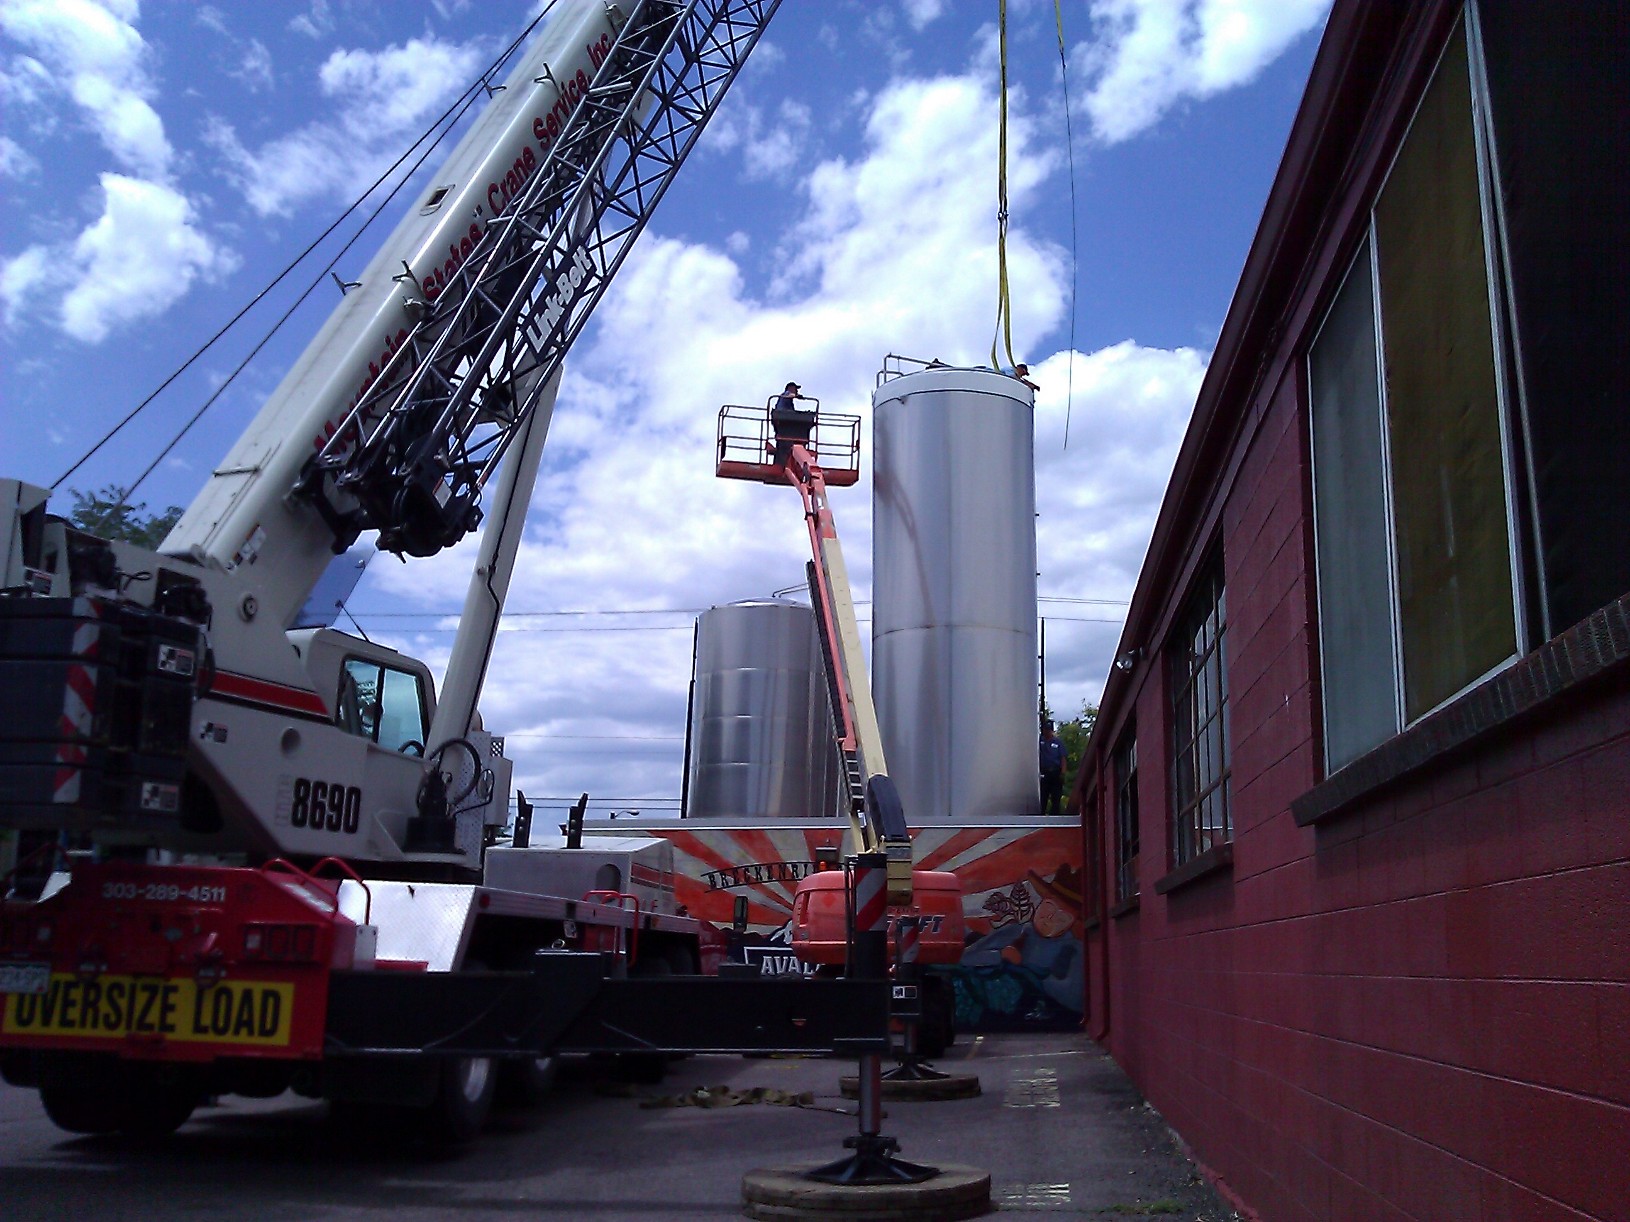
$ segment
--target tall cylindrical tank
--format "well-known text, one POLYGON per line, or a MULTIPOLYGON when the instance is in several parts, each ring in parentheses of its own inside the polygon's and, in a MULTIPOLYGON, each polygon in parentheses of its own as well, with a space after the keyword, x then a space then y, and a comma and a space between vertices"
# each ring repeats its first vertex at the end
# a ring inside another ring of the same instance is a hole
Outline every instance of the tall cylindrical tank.
POLYGON ((783 599, 747 601, 711 608, 699 617, 694 682, 690 711, 689 767, 685 806, 686 817, 767 819, 824 817, 837 813, 839 773, 828 690, 814 615, 809 607, 783 599))
POLYGON ((988 370, 931 368, 884 381, 874 393, 873 687, 887 759, 911 824, 969 821, 1039 812, 1035 512, 1032 391, 1020 381, 988 370))

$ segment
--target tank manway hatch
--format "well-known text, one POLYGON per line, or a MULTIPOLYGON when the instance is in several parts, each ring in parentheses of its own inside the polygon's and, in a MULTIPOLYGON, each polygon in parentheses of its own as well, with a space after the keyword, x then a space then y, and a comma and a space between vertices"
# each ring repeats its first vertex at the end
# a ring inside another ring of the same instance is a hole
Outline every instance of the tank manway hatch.
POLYGON ((889 767, 913 823, 961 822, 1039 812, 1037 610, 1033 417, 1033 393, 1023 382, 990 370, 929 367, 913 373, 883 372, 873 396, 873 688, 889 767))

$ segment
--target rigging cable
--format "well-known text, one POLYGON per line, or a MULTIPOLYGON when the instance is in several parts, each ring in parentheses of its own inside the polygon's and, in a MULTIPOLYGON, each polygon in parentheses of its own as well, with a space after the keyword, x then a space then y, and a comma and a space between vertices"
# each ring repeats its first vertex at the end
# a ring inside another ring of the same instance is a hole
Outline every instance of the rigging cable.
POLYGON ((1007 0, 999 0, 999 122, 997 231, 998 265, 998 298, 996 328, 993 337, 990 361, 992 369, 1001 369, 998 351, 999 342, 1004 343, 1009 365, 1016 365, 1012 347, 1010 294, 1007 266, 1007 232, 1009 215, 1007 181, 1008 110, 1007 43, 1007 0))
POLYGON ((1078 287, 1078 252, 1077 229, 1076 177, 1073 153, 1073 138, 1067 70, 1066 44, 1063 30, 1061 0, 1055 0, 1055 15, 1063 97, 1070 194, 1071 271, 1070 300, 1070 326, 1067 365, 1066 417, 1063 446, 1067 451, 1073 398, 1073 365, 1076 352, 1076 306, 1078 287))
POLYGON ((345 255, 468 110, 489 81, 554 6, 552 1, 500 54, 473 84, 441 113, 415 141, 319 235, 161 383, 123 417, 50 486, 54 490, 60 486, 219 341, 297 267, 407 161, 422 144, 426 146, 402 180, 393 187, 358 230, 312 280, 295 301, 134 482, 122 491, 119 509, 254 358, 345 255))

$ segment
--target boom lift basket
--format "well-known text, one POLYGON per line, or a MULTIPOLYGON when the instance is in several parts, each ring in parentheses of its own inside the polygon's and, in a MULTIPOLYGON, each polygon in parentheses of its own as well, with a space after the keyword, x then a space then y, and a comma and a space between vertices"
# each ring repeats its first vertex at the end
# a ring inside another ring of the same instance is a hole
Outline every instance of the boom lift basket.
POLYGON ((779 438, 773 428, 771 406, 723 405, 718 415, 716 476, 784 486, 787 482, 785 458, 777 459, 777 442, 799 442, 807 447, 829 486, 844 487, 855 485, 859 477, 860 418, 855 415, 821 412, 818 408, 809 414, 809 437, 787 435, 779 438))

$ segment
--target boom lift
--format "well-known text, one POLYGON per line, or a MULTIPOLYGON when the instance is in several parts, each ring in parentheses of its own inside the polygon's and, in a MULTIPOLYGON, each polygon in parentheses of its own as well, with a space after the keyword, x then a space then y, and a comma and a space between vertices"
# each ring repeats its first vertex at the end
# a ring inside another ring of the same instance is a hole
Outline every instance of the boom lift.
MULTIPOLYGON (((827 983, 888 979, 891 935, 896 949, 903 945, 901 917, 910 917, 913 932, 921 920, 914 901, 918 885, 939 901, 936 944, 952 948, 951 962, 961 958, 961 888, 953 874, 913 870, 912 842, 898 791, 889 777, 845 563, 827 496, 827 485, 848 486, 858 481, 859 417, 820 412, 818 399, 807 412, 772 396, 763 409, 731 405, 720 408, 717 438, 717 476, 774 484, 789 483, 799 491, 813 554, 807 570, 829 682, 836 742, 844 763, 846 804, 850 827, 843 873, 818 873, 801 880, 795 892, 791 930, 793 951, 827 983)), ((857 1079, 859 1133, 844 1142, 855 1153, 807 1172, 808 1178, 842 1185, 918 1183, 940 1174, 938 1169, 897 1159, 898 1141, 882 1133, 882 1047, 862 1051, 857 1079)), ((892 987, 893 1015, 915 1025, 924 1008, 915 967, 895 973, 892 987)), ((944 1042, 951 1039, 950 993, 935 979, 944 1042)))
POLYGON ((672 1049, 792 1050, 868 1038, 885 1020, 887 998, 871 985, 757 1002, 698 991, 697 970, 704 930, 674 909, 662 841, 609 846, 583 886, 582 851, 499 844, 509 811, 510 763, 475 711, 566 354, 780 0, 580 0, 561 4, 442 168, 156 552, 90 535, 47 513, 47 490, 0 480, 0 680, 11 714, 0 729, 0 825, 76 848, 38 896, 12 894, 0 914, 0 1068, 11 1081, 39 1087, 49 1115, 72 1132, 169 1131, 209 1094, 298 1090, 347 1103, 405 1108, 447 1138, 469 1137, 481 1123, 501 1069, 524 1090, 556 1050, 650 1055, 672 1049), (487 522, 441 699, 423 662, 331 629, 290 629, 327 562, 366 530, 400 556, 430 556, 476 529, 487 522))
POLYGON ((850 820, 848 855, 882 854, 887 860, 887 895, 890 904, 910 904, 912 889, 912 847, 897 789, 889 778, 843 555, 827 496, 827 485, 850 486, 858 480, 859 417, 819 411, 818 399, 811 410, 792 413, 798 420, 772 407, 773 400, 763 408, 726 404, 719 413, 716 475, 771 484, 790 483, 800 494, 813 555, 808 570, 834 712, 836 742, 843 762, 845 807, 850 820))

